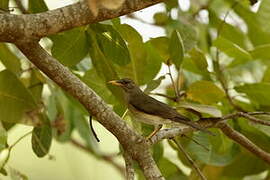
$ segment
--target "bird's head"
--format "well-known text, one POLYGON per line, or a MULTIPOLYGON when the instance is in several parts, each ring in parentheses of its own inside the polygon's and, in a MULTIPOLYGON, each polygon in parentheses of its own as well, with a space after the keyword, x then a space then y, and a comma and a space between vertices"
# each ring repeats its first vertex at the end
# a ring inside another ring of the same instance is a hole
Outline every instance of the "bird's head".
POLYGON ((107 82, 113 85, 119 86, 124 89, 124 91, 128 93, 138 88, 136 84, 133 82, 134 81, 128 78, 124 78, 119 80, 114 80, 107 82))

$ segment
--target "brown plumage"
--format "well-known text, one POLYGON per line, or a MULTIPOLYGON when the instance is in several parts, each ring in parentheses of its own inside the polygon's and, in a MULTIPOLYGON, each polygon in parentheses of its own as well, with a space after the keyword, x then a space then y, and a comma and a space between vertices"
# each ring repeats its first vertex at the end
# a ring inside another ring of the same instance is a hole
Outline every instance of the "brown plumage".
POLYGON ((125 97, 128 107, 128 108, 135 118, 137 120, 143 122, 147 124, 151 124, 157 126, 157 125, 168 124, 175 122, 184 124, 196 129, 205 131, 209 132, 194 122, 191 121, 186 117, 180 114, 173 108, 164 103, 159 101, 144 93, 131 79, 126 78, 114 81, 110 81, 111 84, 119 86, 123 88, 125 93, 125 97))

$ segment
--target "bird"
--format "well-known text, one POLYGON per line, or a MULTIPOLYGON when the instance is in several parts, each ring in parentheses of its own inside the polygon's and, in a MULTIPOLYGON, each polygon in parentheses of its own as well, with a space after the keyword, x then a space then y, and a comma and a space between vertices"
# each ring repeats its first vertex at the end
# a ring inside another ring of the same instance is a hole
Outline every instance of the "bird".
POLYGON ((127 103, 127 107, 130 112, 132 117, 136 120, 142 122, 146 124, 154 125, 155 129, 147 138, 148 140, 157 133, 161 129, 164 124, 174 124, 178 123, 186 125, 198 130, 202 130, 203 131, 211 134, 211 132, 202 127, 185 116, 181 115, 177 110, 166 104, 146 94, 140 89, 138 85, 136 85, 132 79, 126 78, 118 80, 114 80, 107 82, 113 85, 121 87, 124 91, 125 102, 127 103))

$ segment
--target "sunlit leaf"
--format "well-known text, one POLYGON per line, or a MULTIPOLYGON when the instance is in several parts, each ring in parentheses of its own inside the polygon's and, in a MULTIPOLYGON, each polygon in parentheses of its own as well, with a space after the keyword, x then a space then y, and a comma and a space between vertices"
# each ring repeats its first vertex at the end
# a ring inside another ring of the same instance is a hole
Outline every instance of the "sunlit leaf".
POLYGON ((223 52, 227 54, 227 55, 236 59, 251 60, 252 58, 250 54, 248 52, 237 45, 226 39, 221 37, 218 37, 213 43, 214 47, 215 46, 223 52))
POLYGON ((191 61, 192 59, 193 63, 200 72, 203 72, 201 73, 207 77, 208 75, 209 77, 209 73, 207 69, 208 68, 208 64, 205 56, 199 49, 193 48, 189 53, 190 57, 191 55, 191 61))
POLYGON ((159 54, 162 59, 164 63, 168 63, 166 62, 168 61, 170 57, 169 50, 169 39, 166 37, 156 37, 158 38, 153 38, 148 41, 154 48, 158 54, 159 54))
POLYGON ((269 60, 270 58, 270 56, 268 52, 270 52, 270 44, 264 44, 266 45, 262 45, 255 47, 252 51, 251 49, 250 53, 254 59, 256 59, 269 60))
POLYGON ((21 66, 20 59, 12 52, 10 50, 6 44, 2 43, 0 43, 0 60, 6 68, 15 74, 19 74, 19 73, 21 70, 21 66))
POLYGON ((54 35, 50 37, 53 41, 53 45, 51 50, 52 54, 56 59, 62 63, 67 66, 73 66, 80 62, 83 58, 87 55, 89 47, 85 32, 85 28, 81 27, 83 28, 78 28, 74 29, 58 34, 59 35, 54 35))
POLYGON ((5 147, 6 149, 7 139, 7 133, 4 127, 3 126, 1 120, 0 122, 0 151, 2 151, 5 147))
POLYGON ((258 20, 259 21, 261 25, 260 27, 266 31, 266 32, 270 32, 270 21, 269 23, 270 15, 270 1, 268 0, 262 0, 259 7, 257 14, 258 20))
POLYGON ((221 111, 217 108, 214 106, 205 105, 192 103, 188 102, 180 102, 179 101, 178 106, 184 108, 192 109, 196 111, 201 113, 205 113, 210 115, 214 117, 221 117, 222 115, 221 111))
POLYGON ((223 91, 213 83, 209 81, 207 81, 201 80, 203 81, 198 81, 190 85, 187 91, 187 97, 192 100, 197 101, 203 104, 212 104, 217 102, 221 100, 225 95, 223 91))

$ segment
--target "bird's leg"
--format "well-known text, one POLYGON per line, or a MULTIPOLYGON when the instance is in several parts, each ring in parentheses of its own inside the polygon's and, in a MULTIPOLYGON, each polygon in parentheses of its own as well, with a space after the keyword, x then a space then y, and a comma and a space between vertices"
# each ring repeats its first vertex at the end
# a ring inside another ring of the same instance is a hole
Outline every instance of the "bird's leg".
POLYGON ((152 138, 162 127, 164 125, 160 124, 157 126, 155 126, 155 128, 153 132, 149 135, 148 135, 146 139, 148 140, 152 138))

